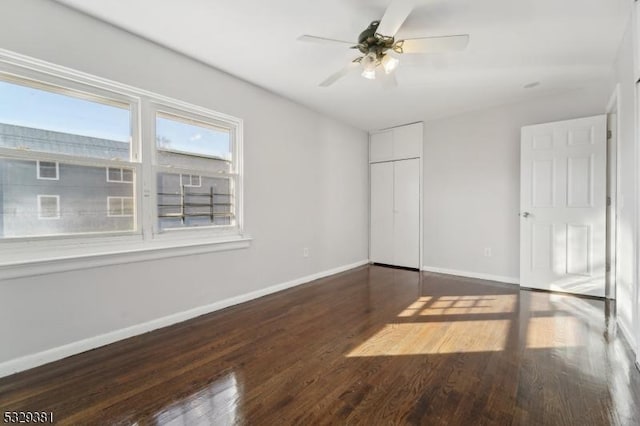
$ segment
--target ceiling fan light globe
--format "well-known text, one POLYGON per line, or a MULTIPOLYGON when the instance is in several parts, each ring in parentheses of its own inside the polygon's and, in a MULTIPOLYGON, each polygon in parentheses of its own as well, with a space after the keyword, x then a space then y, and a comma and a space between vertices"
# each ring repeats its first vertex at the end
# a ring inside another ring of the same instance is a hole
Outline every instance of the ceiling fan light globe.
POLYGON ((372 69, 364 69, 364 70, 361 75, 365 78, 371 80, 375 80, 376 76, 375 67, 372 69))
POLYGON ((374 71, 377 65, 377 59, 375 54, 369 53, 362 58, 361 63, 365 71, 374 71))
POLYGON ((387 54, 382 60, 382 65, 384 69, 386 74, 389 74, 394 71, 397 67, 400 61, 398 59, 387 54))

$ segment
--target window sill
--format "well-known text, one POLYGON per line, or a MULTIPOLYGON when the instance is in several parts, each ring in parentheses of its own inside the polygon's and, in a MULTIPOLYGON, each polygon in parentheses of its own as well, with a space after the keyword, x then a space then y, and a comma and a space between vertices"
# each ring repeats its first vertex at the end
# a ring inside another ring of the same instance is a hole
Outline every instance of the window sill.
POLYGON ((40 275, 112 265, 133 263, 152 260, 248 248, 252 239, 248 236, 230 236, 225 238, 209 239, 200 239, 161 241, 141 241, 95 246, 90 245, 78 246, 64 250, 31 251, 27 256, 4 256, 0 264, 0 280, 40 275))

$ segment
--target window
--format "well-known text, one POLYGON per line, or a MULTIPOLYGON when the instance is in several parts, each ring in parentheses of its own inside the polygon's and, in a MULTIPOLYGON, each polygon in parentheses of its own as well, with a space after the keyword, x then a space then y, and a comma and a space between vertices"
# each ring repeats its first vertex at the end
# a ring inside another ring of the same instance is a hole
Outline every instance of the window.
POLYGON ((181 186, 188 187, 201 187, 202 183, 201 178, 201 176, 197 175, 181 174, 180 177, 180 182, 181 186))
POLYGON ((134 205, 132 197, 107 197, 107 207, 108 217, 130 217, 134 215, 134 205))
POLYGON ((57 162, 45 161, 37 161, 37 178, 41 180, 59 180, 59 167, 57 162))
POLYGON ((60 197, 57 195, 38 195, 37 197, 38 219, 60 219, 60 197))
POLYGON ((142 248, 199 247, 231 241, 234 247, 246 247, 246 238, 242 237, 242 179, 241 170, 242 120, 148 92, 25 58, 2 51, 0 55, 0 255, 18 259, 37 260, 38 253, 44 253, 43 257, 54 258, 63 245, 75 247, 82 241, 81 256, 96 253, 119 253, 120 244, 142 248))
POLYGON ((159 107, 156 113, 156 156, 158 212, 158 228, 162 231, 201 227, 232 227, 236 225, 237 173, 237 163, 234 153, 234 127, 215 119, 204 117, 196 114, 159 107), (176 168, 185 173, 175 173, 176 168))
POLYGON ((0 202, 2 213, 0 237, 11 238, 64 235, 91 235, 116 232, 135 233, 136 221, 123 221, 115 226, 107 221, 104 206, 106 196, 134 197, 135 189, 130 181, 125 188, 114 189, 104 181, 104 168, 116 167, 122 180, 134 177, 136 166, 132 160, 136 147, 132 145, 132 105, 116 94, 88 88, 62 87, 56 83, 52 84, 0 74, 0 168, 2 175, 0 202), (65 209, 54 208, 57 199, 52 196, 38 196, 38 218, 30 214, 29 198, 53 190, 65 199, 65 209), (64 170, 65 180, 59 181, 60 169, 64 170), (34 163, 37 169, 36 180, 32 176, 34 163), (39 219, 60 219, 54 222, 39 219))
POLYGON ((133 181, 134 171, 130 169, 109 167, 106 170, 107 182, 111 182, 132 183, 133 181))

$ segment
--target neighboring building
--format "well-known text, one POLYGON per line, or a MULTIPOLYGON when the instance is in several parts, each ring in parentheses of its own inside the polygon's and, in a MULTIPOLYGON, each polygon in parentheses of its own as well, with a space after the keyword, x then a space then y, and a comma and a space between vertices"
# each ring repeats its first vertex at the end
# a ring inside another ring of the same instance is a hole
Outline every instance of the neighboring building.
MULTIPOLYGON (((17 237, 99 232, 131 231, 135 229, 135 175, 133 169, 91 166, 45 161, 32 161, 0 158, 0 237, 17 237)), ((160 228, 228 224, 231 220, 228 214, 231 204, 229 193, 229 179, 199 176, 160 173, 157 179, 160 228)), ((5 147, 102 159, 116 159, 129 160, 129 143, 89 137, 0 123, 0 146, 5 147)))
MULTIPOLYGON (((0 158, 0 207, 2 211, 0 226, 0 235, 4 237, 18 237, 57 234, 114 231, 128 231, 134 229, 134 195, 133 174, 131 170, 89 166, 46 161, 30 161, 0 158)), ((0 146, 11 148, 104 159, 109 158, 129 159, 128 143, 0 123, 0 146)))

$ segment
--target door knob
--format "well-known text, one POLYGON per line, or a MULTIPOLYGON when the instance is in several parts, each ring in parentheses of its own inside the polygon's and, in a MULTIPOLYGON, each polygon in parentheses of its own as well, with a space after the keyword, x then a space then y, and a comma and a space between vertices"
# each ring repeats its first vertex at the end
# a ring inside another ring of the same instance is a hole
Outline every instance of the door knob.
POLYGON ((528 212, 522 212, 524 213, 520 213, 519 215, 525 218, 529 217, 531 214, 528 212))

